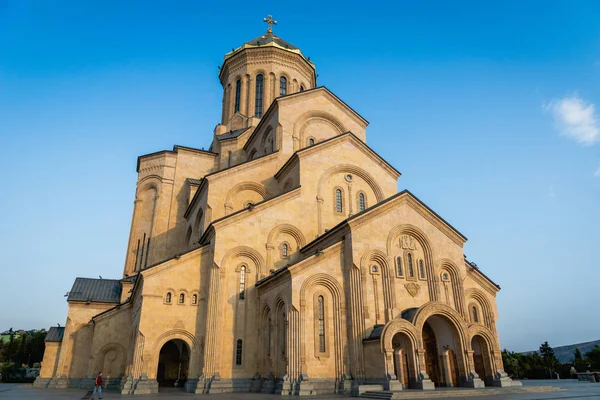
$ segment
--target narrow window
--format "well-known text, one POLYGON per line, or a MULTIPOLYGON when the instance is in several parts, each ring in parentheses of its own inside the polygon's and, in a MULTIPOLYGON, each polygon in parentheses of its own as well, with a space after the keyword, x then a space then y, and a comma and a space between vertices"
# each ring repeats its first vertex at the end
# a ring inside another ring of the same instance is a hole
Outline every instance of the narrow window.
POLYGON ((364 193, 360 193, 359 196, 359 209, 360 211, 364 211, 365 209, 365 197, 364 193))
POLYGON ((185 296, 182 292, 182 294, 180 294, 179 299, 179 303, 182 304, 183 304, 185 300, 185 296))
POLYGON ((401 257, 397 257, 396 260, 397 275, 399 276, 403 276, 402 259, 401 257))
POLYGON ((243 343, 241 339, 239 339, 237 340, 236 351, 236 365, 242 365, 242 349, 243 343))
POLYGON ((272 138, 270 141, 271 147, 271 152, 275 152, 275 142, 272 138))
POLYGON ((285 96, 287 93, 287 81, 286 77, 282 76, 280 79, 280 96, 285 96))
POLYGON ((284 243, 282 246, 282 257, 287 257, 288 255, 288 247, 287 243, 284 243))
POLYGON ((408 270, 410 278, 415 276, 414 271, 412 256, 411 252, 410 254, 409 252, 407 257, 408 261, 408 270))
POLYGON ((325 335, 324 304, 324 300, 323 296, 318 296, 318 323, 319 345, 319 352, 326 352, 325 343, 325 335))
POLYGON ((228 154, 227 166, 230 167, 231 165, 231 151, 229 151, 228 154))
POLYGON ((301 84, 300 88, 300 92, 303 92, 304 90, 304 88, 301 84))
POLYGON ((371 270, 372 268, 372 273, 377 273, 378 271, 378 267, 376 265, 372 265, 371 270))
POLYGON ((234 112, 239 112, 240 110, 241 87, 241 81, 239 78, 236 82, 235 93, 235 105, 234 112))
POLYGON ((309 138, 309 145, 312 146, 315 144, 315 140, 311 138, 310 140, 309 138))
POLYGON ((336 189, 336 193, 335 191, 336 197, 336 211, 341 213, 343 211, 342 196, 342 192, 340 189, 336 189))
POLYGON ((240 284, 239 295, 239 299, 244 299, 245 297, 245 280, 246 266, 242 266, 240 269, 240 284))
POLYGON ((192 305, 196 305, 197 303, 197 298, 198 298, 197 294, 194 294, 192 297, 192 305))
POLYGON ((281 353, 283 357, 285 357, 287 344, 287 332, 286 317, 285 313, 283 313, 282 318, 282 337, 281 341, 282 345, 281 353))
POLYGON ((264 75, 260 74, 256 76, 256 82, 255 105, 255 117, 261 118, 262 117, 263 109, 263 76, 264 75))
POLYGON ((479 322, 478 318, 478 314, 477 309, 475 306, 472 306, 473 322, 477 323, 479 322))
POLYGON ((419 260, 419 275, 420 279, 425 279, 425 272, 423 260, 419 260))
POLYGON ((169 303, 170 305, 171 301, 171 294, 169 291, 166 296, 166 300, 165 298, 166 303, 169 303))

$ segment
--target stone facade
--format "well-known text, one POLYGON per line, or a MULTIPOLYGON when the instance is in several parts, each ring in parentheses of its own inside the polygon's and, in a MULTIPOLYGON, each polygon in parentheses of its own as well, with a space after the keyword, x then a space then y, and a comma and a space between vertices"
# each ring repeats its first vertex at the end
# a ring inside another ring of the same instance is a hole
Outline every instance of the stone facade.
POLYGON ((362 388, 400 390, 407 388, 432 389, 436 386, 504 386, 512 384, 504 373, 496 327, 498 315, 495 298, 499 287, 463 256, 464 236, 408 191, 397 193, 398 171, 365 144, 367 121, 325 87, 317 87, 315 67, 298 49, 269 32, 226 55, 219 76, 224 89, 221 122, 215 129, 209 151, 179 146, 140 157, 130 237, 121 281, 79 280, 70 294, 67 321, 61 342, 49 341, 37 387, 91 387, 93 377, 101 370, 109 385, 129 394, 155 393, 161 385, 178 386, 199 394, 238 391, 306 395, 324 393, 358 394, 362 388))

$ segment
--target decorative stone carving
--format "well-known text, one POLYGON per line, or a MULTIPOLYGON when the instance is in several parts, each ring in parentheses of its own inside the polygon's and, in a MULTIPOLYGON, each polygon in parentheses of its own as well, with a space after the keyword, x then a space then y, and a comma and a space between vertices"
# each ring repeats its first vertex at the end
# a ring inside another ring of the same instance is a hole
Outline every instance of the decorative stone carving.
POLYGON ((415 240, 412 236, 405 235, 400 238, 400 247, 407 250, 417 250, 417 245, 415 240))
POLYGON ((414 283, 408 283, 404 285, 408 292, 412 297, 414 297, 418 294, 420 287, 418 284, 414 283))

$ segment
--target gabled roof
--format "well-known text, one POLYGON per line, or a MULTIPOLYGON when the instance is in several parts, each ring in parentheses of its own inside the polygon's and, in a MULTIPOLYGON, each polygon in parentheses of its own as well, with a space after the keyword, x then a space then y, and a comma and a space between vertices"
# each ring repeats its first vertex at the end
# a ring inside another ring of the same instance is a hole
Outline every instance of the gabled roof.
POLYGON ((75 281, 66 301, 98 302, 109 303, 119 303, 121 295, 121 280, 84 278, 78 277, 75 281))
POLYGON ((216 136, 218 140, 225 140, 239 137, 240 136, 249 129, 251 128, 249 127, 245 128, 236 130, 232 130, 223 134, 217 135, 216 136))
POLYGON ((297 150, 282 166, 273 176, 277 179, 287 167, 295 161, 301 154, 315 151, 315 149, 318 149, 323 146, 337 140, 341 140, 347 137, 353 138, 358 145, 369 153, 374 156, 388 169, 394 172, 398 177, 402 174, 390 164, 376 152, 372 149, 364 142, 351 132, 346 132, 322 141, 310 146, 297 150))
POLYGON ((62 342, 65 328, 63 327, 50 327, 45 338, 45 342, 62 342))

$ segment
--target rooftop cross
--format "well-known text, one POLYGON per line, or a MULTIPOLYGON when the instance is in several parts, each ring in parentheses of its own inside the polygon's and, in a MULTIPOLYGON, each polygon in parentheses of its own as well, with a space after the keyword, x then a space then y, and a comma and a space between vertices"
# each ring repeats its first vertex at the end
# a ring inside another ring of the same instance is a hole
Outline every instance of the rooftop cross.
POLYGON ((268 24, 268 26, 267 35, 273 34, 272 33, 272 25, 276 25, 277 23, 278 22, 272 19, 272 15, 268 15, 268 18, 264 18, 263 21, 268 24))

